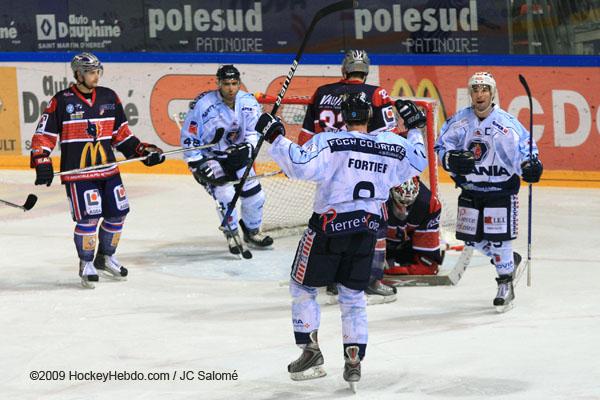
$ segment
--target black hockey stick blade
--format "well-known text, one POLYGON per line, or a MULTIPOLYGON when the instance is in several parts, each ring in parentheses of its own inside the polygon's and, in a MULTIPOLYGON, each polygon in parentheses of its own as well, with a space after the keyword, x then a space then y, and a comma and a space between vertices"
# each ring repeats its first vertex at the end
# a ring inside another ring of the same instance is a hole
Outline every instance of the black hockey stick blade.
POLYGON ((23 209, 21 210, 27 211, 31 209, 35 205, 37 201, 37 197, 33 194, 29 194, 24 205, 20 205, 4 200, 0 199, 0 203, 16 208, 23 209))
POLYGON ((33 208, 36 203, 38 199, 36 195, 32 194, 29 194, 23 206, 24 211, 27 211, 33 208))

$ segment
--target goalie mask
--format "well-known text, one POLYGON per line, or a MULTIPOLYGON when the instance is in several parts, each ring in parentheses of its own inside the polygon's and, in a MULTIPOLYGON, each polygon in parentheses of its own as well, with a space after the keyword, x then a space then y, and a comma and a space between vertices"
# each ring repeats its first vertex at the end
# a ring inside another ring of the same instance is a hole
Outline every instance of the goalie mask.
POLYGON ((477 72, 471 76, 468 82, 468 86, 469 94, 473 93, 473 87, 479 85, 487 85, 490 90, 492 100, 494 100, 496 93, 496 82, 492 74, 488 72, 477 72))
POLYGON ((368 99, 366 93, 362 92, 344 95, 341 105, 341 111, 342 117, 345 123, 366 124, 372 115, 372 109, 371 104, 368 99))
POLYGON ((398 186, 391 188, 390 191, 392 197, 395 203, 402 206, 408 206, 412 205, 415 201, 418 195, 419 191, 419 182, 418 177, 414 177, 398 186))
POLYGON ((86 72, 97 70, 99 70, 101 74, 103 71, 103 66, 99 59, 93 54, 88 52, 84 52, 78 54, 74 56, 71 62, 71 68, 73 71, 75 79, 77 80, 77 72, 79 71, 82 76, 86 72))
POLYGON ((342 76, 346 79, 348 74, 356 72, 364 73, 365 79, 369 71, 370 61, 367 52, 363 50, 350 50, 346 52, 342 65, 342 76))
POLYGON ((217 79, 220 81, 233 79, 239 81, 240 79, 240 73, 238 69, 232 65, 222 65, 218 70, 216 74, 217 79))

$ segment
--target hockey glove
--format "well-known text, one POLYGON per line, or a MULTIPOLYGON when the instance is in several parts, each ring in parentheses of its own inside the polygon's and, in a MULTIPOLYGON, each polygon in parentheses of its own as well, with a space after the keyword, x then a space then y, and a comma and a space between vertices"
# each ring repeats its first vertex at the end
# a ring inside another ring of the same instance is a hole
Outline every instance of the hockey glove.
POLYGON ((253 153, 253 146, 248 143, 242 143, 230 146, 225 150, 225 152, 227 157, 225 162, 227 167, 232 171, 236 171, 247 166, 250 161, 251 161, 253 153))
POLYGON ((409 100, 402 100, 400 99, 395 101, 395 106, 399 114, 402 118, 407 129, 422 128, 426 125, 427 119, 425 114, 422 110, 417 107, 415 103, 409 100))
POLYGON ((31 156, 31 162, 30 164, 32 168, 35 168, 36 172, 36 176, 35 185, 43 185, 50 186, 53 180, 53 167, 51 159, 48 153, 44 151, 37 150, 33 150, 31 156))
POLYGON ((543 172, 543 166, 540 160, 534 157, 533 161, 526 161, 521 164, 522 172, 522 178, 525 182, 530 183, 538 183, 543 172))
POLYGON ((256 131, 263 135, 265 140, 270 143, 273 143, 276 138, 280 135, 285 136, 285 129, 283 124, 279 118, 268 113, 263 113, 260 117, 255 127, 256 131))
POLYGON ((471 173, 475 165, 475 161, 473 153, 471 151, 451 150, 445 154, 442 164, 444 169, 458 175, 467 175, 471 173))
POLYGON ((209 160, 203 160, 193 161, 188 163, 189 168, 197 182, 204 186, 207 185, 214 185, 218 186, 228 182, 221 167, 219 162, 213 159, 209 160))
POLYGON ((147 156, 147 158, 141 161, 147 166, 153 166, 161 163, 165 161, 165 156, 161 153, 163 153, 162 149, 152 144, 140 142, 136 147, 135 152, 138 157, 147 156))

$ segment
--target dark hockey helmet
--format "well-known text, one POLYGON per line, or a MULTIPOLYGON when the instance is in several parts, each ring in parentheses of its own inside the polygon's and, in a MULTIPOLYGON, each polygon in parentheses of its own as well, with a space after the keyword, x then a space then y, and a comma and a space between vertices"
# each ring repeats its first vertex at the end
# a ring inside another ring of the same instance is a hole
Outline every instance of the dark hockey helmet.
POLYGON ((408 206, 414 203, 418 195, 420 187, 419 180, 416 176, 399 185, 390 189, 390 193, 395 203, 399 205, 408 206))
POLYGON ((234 79, 239 81, 240 79, 240 73, 238 69, 232 65, 222 65, 218 70, 216 76, 219 81, 226 80, 234 79))
POLYGON ((341 104, 341 111, 344 122, 349 123, 367 123, 372 115, 372 107, 365 92, 359 92, 352 94, 347 94, 343 96, 343 100, 341 104))
POLYGON ((96 70, 100 70, 101 74, 103 71, 103 66, 98 57, 91 53, 83 52, 75 55, 71 61, 71 68, 73 71, 75 78, 77 78, 76 72, 79 71, 82 75, 84 72, 88 72, 96 70))
POLYGON ((364 50, 348 50, 345 55, 342 65, 342 74, 345 79, 348 74, 355 72, 363 73, 366 77, 369 71, 370 61, 367 52, 364 50))

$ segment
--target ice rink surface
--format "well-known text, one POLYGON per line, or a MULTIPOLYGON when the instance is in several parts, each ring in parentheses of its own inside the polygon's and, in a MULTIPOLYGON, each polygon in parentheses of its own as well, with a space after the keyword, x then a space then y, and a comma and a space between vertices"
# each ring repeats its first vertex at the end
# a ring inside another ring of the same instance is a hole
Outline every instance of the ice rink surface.
MULTIPOLYGON (((339 308, 334 305, 323 305, 319 335, 328 375, 315 381, 291 382, 285 366, 301 352, 293 343, 289 295, 284 285, 298 238, 277 239, 273 250, 255 252, 252 261, 241 261, 229 254, 220 231, 212 200, 190 176, 166 175, 123 175, 132 210, 127 219, 117 256, 131 272, 127 282, 100 281, 94 291, 80 288, 77 261, 64 188, 55 182, 50 188, 33 186, 33 171, 0 171, 0 198, 21 204, 29 193, 38 194, 39 202, 29 213, 0 205, 0 399, 145 399, 487 399, 600 399, 600 190, 534 187, 533 285, 528 289, 523 278, 516 290, 516 308, 505 314, 497 314, 491 304, 496 291, 495 272, 486 258, 475 257, 458 286, 400 288, 397 303, 369 306, 369 342, 358 394, 350 392, 342 378, 343 359, 339 308), (104 382, 86 379, 84 374, 113 372, 164 380, 112 380, 104 382), (238 380, 199 380, 218 373, 235 373, 238 380), (55 380, 32 380, 35 373, 55 380)), ((521 189, 521 227, 516 249, 526 258, 527 189, 521 189)), ((442 187, 449 200, 455 200, 451 186, 442 187)))

